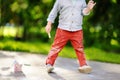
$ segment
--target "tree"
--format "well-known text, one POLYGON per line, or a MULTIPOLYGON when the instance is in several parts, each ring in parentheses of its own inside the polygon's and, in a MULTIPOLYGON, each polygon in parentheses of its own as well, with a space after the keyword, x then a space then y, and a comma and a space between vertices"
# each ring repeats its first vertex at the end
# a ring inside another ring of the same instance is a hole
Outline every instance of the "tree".
MULTIPOLYGON (((119 12, 120 6, 120 0, 95 0, 96 4, 97 3, 95 7, 89 16, 85 17, 84 20, 83 28, 84 30, 85 43, 89 46, 90 46, 97 43, 101 44, 102 43, 106 45, 111 45, 112 40, 116 41, 119 45, 120 43, 120 31, 119 33, 120 27, 120 22, 119 24, 120 18, 119 19, 120 14, 120 10, 119 12)), ((1 8, 1 21, 0 25, 4 25, 12 19, 13 20, 15 24, 19 25, 23 25, 24 29, 23 35, 23 39, 29 39, 31 35, 35 36, 37 34, 33 35, 34 34, 29 31, 32 28, 42 29, 46 24, 46 20, 51 9, 53 5, 56 0, 20 0, 2 0, 1 3, 2 3, 1 8)), ((39 36, 46 39, 47 38, 43 36, 45 35, 40 34, 42 35, 37 35, 39 36)), ((55 22, 55 26, 56 25, 59 23, 55 22)), ((87 1, 88 3, 88 0, 87 1)))
POLYGON ((2 18, 1 25, 4 25, 12 19, 16 25, 23 25, 24 29, 23 34, 23 39, 26 40, 30 35, 29 29, 34 26, 39 27, 38 29, 39 29, 45 25, 47 16, 50 10, 49 9, 51 4, 48 3, 51 3, 51 0, 33 0, 35 1, 31 0, 14 0, 10 1, 12 0, 8 1, 8 0, 5 1, 6 0, 2 1, 2 18))
POLYGON ((120 7, 120 0, 96 0, 96 4, 97 3, 93 11, 93 13, 90 17, 89 16, 86 20, 91 23, 88 23, 92 26, 89 27, 89 30, 85 28, 85 30, 87 30, 85 33, 86 33, 87 32, 87 34, 86 35, 89 33, 92 35, 92 36, 89 37, 90 39, 90 42, 92 42, 91 45, 95 43, 93 42, 103 43, 107 45, 111 45, 111 41, 114 40, 119 44, 120 42, 120 31, 119 33, 120 27, 120 22, 119 24, 120 18, 119 19, 120 13, 119 11, 120 7), (90 31, 91 28, 93 28, 94 25, 94 31, 92 34, 90 31), (98 29, 99 27, 99 32, 97 31, 98 29), (91 39, 91 38, 95 38, 93 39, 91 39), (88 33, 87 31, 89 31, 88 33), (94 35, 94 37, 93 36, 94 35))

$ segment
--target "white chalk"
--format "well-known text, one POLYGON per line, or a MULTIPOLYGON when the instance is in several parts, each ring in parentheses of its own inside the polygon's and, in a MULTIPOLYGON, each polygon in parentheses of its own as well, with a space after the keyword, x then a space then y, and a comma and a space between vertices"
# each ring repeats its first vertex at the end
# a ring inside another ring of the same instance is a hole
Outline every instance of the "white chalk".
POLYGON ((51 38, 51 34, 49 33, 48 32, 48 37, 51 38))

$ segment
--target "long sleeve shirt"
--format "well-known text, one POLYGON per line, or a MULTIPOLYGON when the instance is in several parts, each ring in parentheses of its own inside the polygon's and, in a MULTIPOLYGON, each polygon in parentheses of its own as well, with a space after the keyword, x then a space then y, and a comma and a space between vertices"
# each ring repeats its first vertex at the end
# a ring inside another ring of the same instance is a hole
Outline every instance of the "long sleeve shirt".
POLYGON ((58 28, 69 31, 77 31, 82 29, 82 23, 83 15, 87 15, 83 13, 83 9, 87 7, 86 4, 85 0, 74 0, 76 1, 70 0, 56 0, 56 1, 47 19, 47 21, 49 21, 53 23, 54 23, 55 19, 56 18, 58 13, 59 13, 59 21, 58 28))

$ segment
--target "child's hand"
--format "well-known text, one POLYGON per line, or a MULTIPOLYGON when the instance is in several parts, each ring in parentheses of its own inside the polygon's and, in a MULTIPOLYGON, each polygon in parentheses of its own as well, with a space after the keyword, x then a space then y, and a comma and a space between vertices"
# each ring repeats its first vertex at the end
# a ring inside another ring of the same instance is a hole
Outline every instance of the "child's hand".
POLYGON ((45 29, 47 33, 50 33, 51 31, 51 25, 46 25, 45 29))
POLYGON ((87 7, 91 10, 91 8, 92 10, 95 5, 97 3, 92 0, 89 0, 87 7))
POLYGON ((51 25, 47 25, 45 28, 45 29, 47 33, 49 38, 51 38, 51 33, 50 35, 51 29, 51 25))
POLYGON ((51 38, 51 35, 50 35, 52 23, 50 22, 48 22, 48 23, 45 28, 45 29, 47 33, 49 38, 51 38))

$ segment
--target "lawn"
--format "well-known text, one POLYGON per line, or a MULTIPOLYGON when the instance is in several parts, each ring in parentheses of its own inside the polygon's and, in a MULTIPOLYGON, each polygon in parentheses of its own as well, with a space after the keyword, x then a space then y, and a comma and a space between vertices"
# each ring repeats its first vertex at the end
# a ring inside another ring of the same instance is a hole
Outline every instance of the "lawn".
MULTIPOLYGON (((51 43, 42 42, 38 41, 26 41, 28 42, 16 41, 7 39, 5 40, 0 40, 0 50, 4 50, 17 51, 28 52, 38 54, 42 54, 46 55, 48 52, 50 48, 51 44, 51 43)), ((98 48, 97 48, 93 46, 94 47, 85 48, 85 50, 86 56, 88 60, 92 60, 104 62, 115 63, 120 64, 120 55, 117 53, 111 52, 107 52, 98 48)), ((60 53, 59 56, 63 57, 72 58, 76 58, 76 55, 72 47, 66 46, 65 47, 60 53)))

